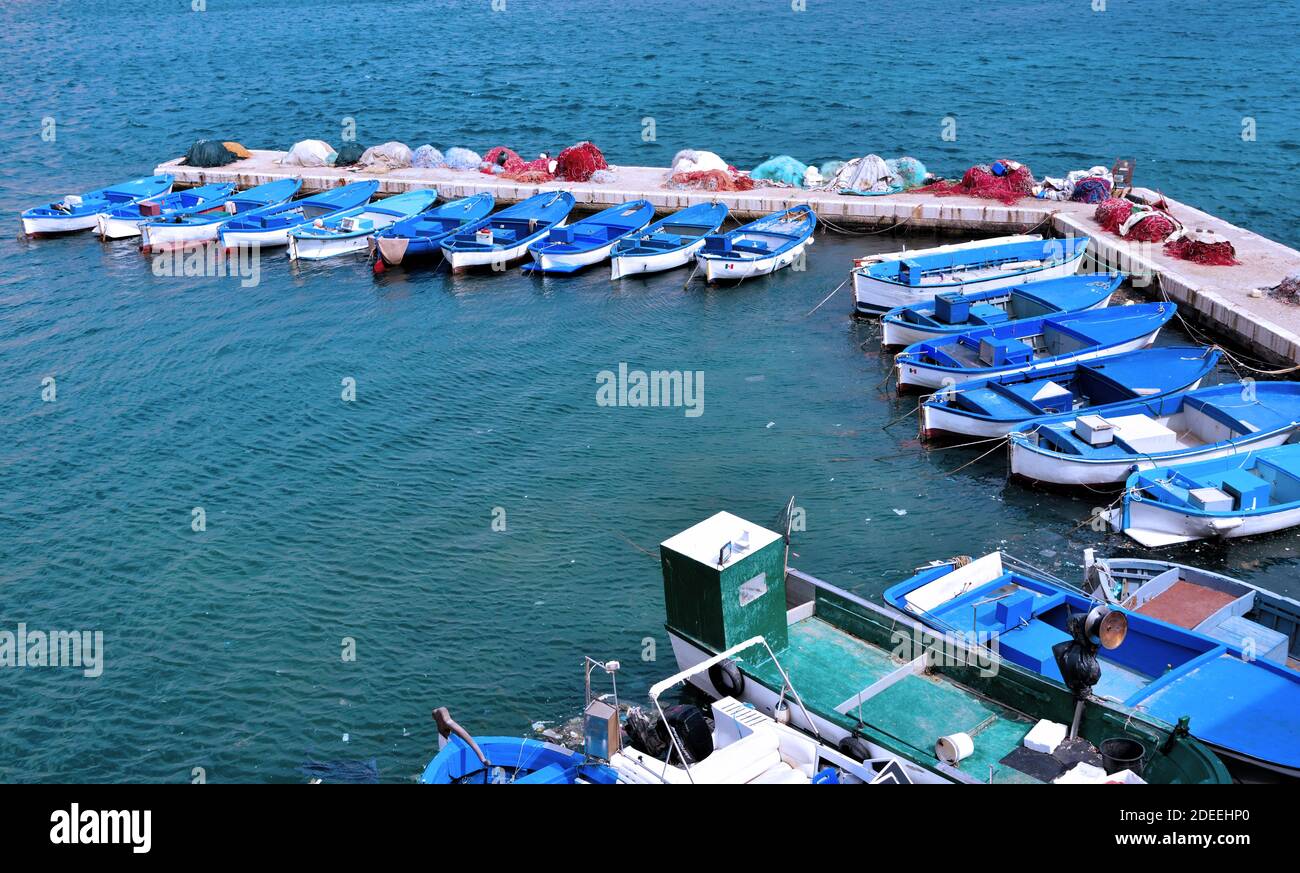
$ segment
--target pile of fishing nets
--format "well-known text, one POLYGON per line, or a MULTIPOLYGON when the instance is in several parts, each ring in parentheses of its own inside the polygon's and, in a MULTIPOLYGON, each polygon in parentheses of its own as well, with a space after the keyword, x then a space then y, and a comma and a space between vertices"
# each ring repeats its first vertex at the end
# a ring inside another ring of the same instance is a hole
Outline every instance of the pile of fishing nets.
POLYGON ((192 144, 185 156, 183 163, 190 166, 199 167, 218 167, 227 165, 239 159, 238 155, 233 152, 225 143, 212 140, 199 140, 192 144))
POLYGON ((237 141, 226 141, 222 143, 226 149, 240 159, 244 159, 252 157, 251 151, 237 141))
POLYGON ((504 174, 522 171, 526 163, 515 151, 504 146, 497 146, 489 150, 483 157, 479 167, 480 171, 486 174, 504 174))
POLYGON ((396 169, 412 167, 413 155, 411 149, 403 143, 391 141, 379 145, 368 148, 356 162, 358 167, 372 173, 380 174, 396 169))
POLYGON ((338 167, 351 166, 357 163, 365 152, 365 147, 358 143, 354 142, 347 142, 339 148, 334 161, 334 166, 338 167))
POLYGON ((1095 166, 1090 169, 1071 171, 1064 177, 1044 177, 1040 183, 1034 187, 1033 193, 1037 198, 1047 200, 1100 203, 1109 198, 1113 187, 1113 180, 1111 172, 1103 166, 1095 166))
POLYGON ((971 166, 959 181, 937 181, 918 190, 940 196, 951 196, 962 195, 985 199, 997 200, 1006 205, 1014 204, 1023 197, 1034 194, 1035 180, 1028 166, 1010 160, 1000 159, 991 164, 971 166))
POLYGON ((414 152, 412 158, 412 166, 418 168, 438 168, 445 165, 445 158, 441 151, 429 143, 418 147, 414 152))
POLYGON ((908 156, 903 156, 898 158, 886 160, 886 165, 891 174, 896 178, 905 190, 909 190, 921 187, 925 184, 928 173, 924 164, 916 158, 908 156))
POLYGON ((587 182, 596 171, 608 169, 608 165, 601 151, 591 142, 583 141, 561 151, 556 160, 555 177, 572 182, 587 182))
POLYGON ((527 184, 538 184, 554 180, 555 176, 551 171, 552 162, 548 156, 543 155, 538 158, 525 163, 519 169, 512 171, 504 171, 500 174, 503 178, 527 184))
POLYGON ((455 170, 478 170, 484 159, 477 153, 469 149, 461 147, 452 147, 447 150, 444 156, 445 165, 449 168, 455 170))
POLYGON ((1166 254, 1202 265, 1221 266, 1231 266, 1239 264, 1236 258, 1234 246, 1228 240, 1199 238, 1195 234, 1181 236, 1165 243, 1163 249, 1166 254))
POLYGON ((1087 177, 1080 180, 1075 184, 1070 196, 1071 201, 1092 204, 1100 203, 1108 199, 1113 185, 1110 180, 1099 177, 1087 177))
POLYGON ((1119 234, 1119 228, 1129 216, 1133 207, 1133 203, 1125 199, 1117 198, 1108 198, 1100 204, 1094 214, 1094 218, 1101 226, 1105 230, 1112 233, 1119 234))
POLYGON ((713 152, 685 149, 678 152, 673 159, 672 169, 665 187, 683 190, 726 191, 748 191, 755 187, 754 180, 726 163, 720 156, 713 152))
POLYGON ((1270 296, 1292 304, 1300 304, 1300 271, 1290 275, 1269 291, 1270 296))
POLYGON ((612 170, 606 169, 595 171, 592 175, 590 181, 597 184, 608 184, 616 181, 616 177, 612 170))
POLYGON ((279 162, 282 166, 319 167, 330 166, 334 164, 337 154, 331 145, 321 140, 303 140, 294 144, 289 151, 279 162))
POLYGON ((1094 214, 1094 219, 1106 230, 1128 240, 1146 242, 1162 242, 1181 232, 1181 224, 1163 209, 1118 198, 1108 198, 1101 203, 1094 214))
POLYGON ((780 155, 771 158, 761 163, 750 171, 750 178, 756 181, 774 183, 779 186, 803 187, 809 166, 788 155, 780 155))

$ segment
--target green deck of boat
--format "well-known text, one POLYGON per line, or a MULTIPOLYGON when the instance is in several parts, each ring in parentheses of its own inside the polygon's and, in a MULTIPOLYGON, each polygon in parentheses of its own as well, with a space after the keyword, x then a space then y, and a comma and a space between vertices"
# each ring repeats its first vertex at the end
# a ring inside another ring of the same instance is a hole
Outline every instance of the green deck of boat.
MULTIPOLYGON (((862 708, 863 721, 914 749, 918 759, 932 758, 938 738, 955 732, 972 732, 991 716, 996 718, 974 737, 974 753, 957 768, 981 781, 987 781, 992 767, 994 782, 1036 782, 1033 778, 997 762, 1019 745, 1033 724, 1010 709, 983 699, 940 676, 915 675, 904 678, 869 700, 862 708)), ((814 616, 789 626, 789 647, 776 653, 797 692, 811 710, 829 714, 846 701, 904 664, 889 652, 873 646, 814 616)), ((782 682, 774 664, 770 662, 751 669, 764 683, 779 688, 782 682)), ((847 715, 856 720, 856 709, 847 715)))

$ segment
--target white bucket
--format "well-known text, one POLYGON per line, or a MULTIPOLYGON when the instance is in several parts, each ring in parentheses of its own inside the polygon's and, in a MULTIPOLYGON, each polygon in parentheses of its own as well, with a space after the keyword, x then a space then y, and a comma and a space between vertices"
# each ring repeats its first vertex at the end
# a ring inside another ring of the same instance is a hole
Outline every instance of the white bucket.
POLYGON ((942 737, 936 742, 936 755, 943 762, 949 764, 956 764, 972 754, 974 749, 973 737, 964 732, 942 737))

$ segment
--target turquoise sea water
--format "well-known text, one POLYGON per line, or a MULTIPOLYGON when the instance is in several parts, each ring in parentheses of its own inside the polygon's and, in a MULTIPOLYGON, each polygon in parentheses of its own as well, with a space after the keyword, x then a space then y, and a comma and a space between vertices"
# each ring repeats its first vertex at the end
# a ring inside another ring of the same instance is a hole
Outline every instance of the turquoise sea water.
MULTIPOLYGON (((157 277, 132 242, 102 244, 90 235, 19 243, 16 213, 23 206, 139 174, 208 135, 274 148, 311 135, 335 142, 350 117, 362 142, 514 147, 527 154, 591 137, 615 163, 663 165, 680 146, 714 148, 742 168, 784 151, 806 160, 911 152, 942 173, 1000 155, 1023 159, 1040 175, 1136 155, 1139 181, 1291 244, 1300 243, 1289 185, 1300 167, 1296 69, 1269 46, 1300 23, 1295 5, 1264 4, 1089 2, 806 4, 594 3, 466 3, 334 2, 262 4, 209 0, 203 13, 184 2, 7 4, 0 11, 7 79, 0 156, 0 208, 12 218, 0 257, 0 627, 103 630, 104 675, 41 668, 0 669, 0 780, 145 780, 297 781, 305 761, 376 760, 381 779, 404 782, 419 772, 436 744, 428 710, 446 704, 471 731, 517 734, 576 712, 584 653, 623 661, 621 690, 635 695, 673 669, 665 635, 656 543, 721 508, 767 523, 793 494, 808 520, 795 542, 796 566, 868 596, 929 559, 1001 548, 1073 578, 1085 546, 1128 551, 1125 541, 1078 526, 1106 496, 1063 497, 1006 483, 1004 461, 965 449, 923 453, 911 421, 881 430, 912 406, 890 394, 874 328, 849 321, 847 292, 807 314, 842 279, 851 256, 900 247, 897 236, 820 236, 807 268, 730 288, 683 287, 685 271, 611 285, 604 270, 561 280, 397 269, 376 279, 360 260, 292 268, 280 254, 267 257, 256 288, 230 278, 157 277), (619 366, 703 372, 705 413, 597 406, 597 373, 619 366), (958 119, 956 142, 940 139, 945 116, 958 119), (1255 118, 1258 140, 1242 141, 1242 118, 1255 118), (342 380, 355 379, 356 402, 341 400, 342 380), (658 661, 642 661, 646 638, 657 642, 658 661), (54 403, 41 402, 47 376, 58 386, 54 403), (191 530, 194 508, 205 510, 206 531, 191 530), (655 119, 656 141, 643 142, 644 118, 655 119)), ((1230 547, 1199 546, 1169 553, 1296 595, 1297 537, 1286 534, 1230 547)))

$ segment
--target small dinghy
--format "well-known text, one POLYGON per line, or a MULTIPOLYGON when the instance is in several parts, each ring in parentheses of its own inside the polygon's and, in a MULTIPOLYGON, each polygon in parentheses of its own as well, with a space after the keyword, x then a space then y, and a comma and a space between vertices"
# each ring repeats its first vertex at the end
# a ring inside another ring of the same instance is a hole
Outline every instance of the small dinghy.
POLYGON ((436 201, 438 193, 430 188, 399 194, 367 205, 355 207, 297 228, 289 234, 289 255, 291 259, 322 259, 343 254, 368 250, 371 237, 378 231, 423 212, 436 201))
POLYGON ((1160 347, 980 380, 972 380, 940 389, 923 403, 920 410, 920 432, 923 439, 944 435, 979 437, 999 437, 1041 415, 1069 412, 1105 415, 1112 405, 1164 396, 1198 387, 1201 381, 1212 372, 1221 357, 1218 348, 1160 347))
POLYGON ((212 202, 209 209, 161 216, 139 225, 142 248, 147 251, 201 244, 216 239, 220 227, 232 217, 249 215, 254 211, 287 203, 299 190, 302 183, 300 179, 281 179, 266 183, 212 202))
POLYGON ((1121 506, 1107 511, 1104 517, 1112 528, 1151 548, 1204 539, 1228 539, 1265 534, 1300 525, 1300 444, 1286 444, 1278 447, 1231 455, 1207 461, 1158 467, 1132 473, 1127 480, 1121 506))
POLYGON ((1134 471, 1218 458, 1283 445, 1300 429, 1300 382, 1227 383, 1177 394, 1109 406, 1102 415, 1068 413, 1032 419, 1009 433, 1011 474, 1030 480, 1052 484, 1093 486, 1124 483, 1134 471))
POLYGON ((1144 348, 1155 340, 1160 330, 1176 313, 1175 303, 1151 303, 1125 306, 1020 321, 999 326, 982 328, 910 345, 895 357, 898 391, 944 387, 963 382, 1103 357, 1144 348))
POLYGON ((539 193, 486 218, 463 227, 442 241, 441 246, 444 257, 455 271, 481 266, 503 268, 527 255, 528 247, 544 237, 552 227, 562 226, 575 204, 574 195, 563 191, 539 193))
POLYGON ((611 279, 662 271, 682 266, 694 260, 697 252, 705 244, 705 237, 719 230, 729 211, 727 205, 722 203, 709 203, 692 206, 674 213, 652 224, 643 231, 620 240, 614 247, 611 254, 611 279))
POLYGON ((154 197, 115 207, 97 215, 97 231, 102 239, 121 239, 141 235, 141 224, 180 215, 200 214, 218 210, 235 188, 233 183, 206 185, 154 197))
POLYGON ((374 243, 379 256, 386 265, 397 265, 410 260, 440 255, 442 242, 460 229, 489 215, 494 207, 495 200, 493 193, 485 192, 446 203, 415 216, 396 222, 386 229, 375 234, 374 243))
POLYGON ((23 232, 29 235, 57 234, 86 230, 96 227, 99 213, 169 193, 173 185, 173 175, 163 174, 138 179, 76 195, 67 195, 61 200, 37 207, 30 208, 21 213, 23 232))
POLYGON ((1125 279, 1124 275, 1086 274, 973 293, 943 292, 932 300, 892 309, 882 317, 882 345, 887 348, 908 345, 940 337, 953 335, 974 329, 1059 314, 1105 308, 1118 287, 1125 279))
POLYGON ((1089 243, 1088 237, 1046 239, 1011 237, 902 253, 892 259, 868 259, 853 271, 853 281, 857 312, 864 315, 877 314, 894 308, 928 301, 938 294, 951 291, 978 292, 1069 276, 1078 270, 1089 243))
POLYGON ((1069 685, 1062 671, 1072 669, 1067 658, 1058 658, 1053 648, 1075 637, 1074 628, 1081 621, 1089 635, 1099 634, 1102 642, 1095 654, 1101 671, 1092 694, 1173 725, 1188 716, 1191 734, 1224 756, 1300 777, 1300 674, 1274 661, 1260 659, 1250 639, 1219 638, 1186 629, 1162 618, 1159 610, 1099 604, 1062 581, 995 551, 969 563, 950 561, 929 566, 884 592, 886 601, 940 631, 995 641, 1000 658, 1069 685))
POLYGON ((726 233, 708 235, 696 256, 703 265, 706 281, 738 281, 753 276, 770 274, 791 264, 813 241, 812 236, 816 226, 816 215, 808 205, 802 205, 771 214, 726 233))
POLYGON ((379 187, 379 180, 365 180, 351 183, 297 200, 253 211, 245 215, 232 218, 220 226, 217 236, 221 245, 227 248, 246 246, 270 247, 287 245, 291 231, 318 220, 326 220, 367 203, 379 187))
POLYGON ((630 202, 601 211, 591 216, 561 227, 552 227, 544 238, 528 247, 534 261, 524 265, 523 270, 531 272, 572 273, 605 260, 619 242, 642 230, 654 216, 654 206, 645 199, 630 202))

